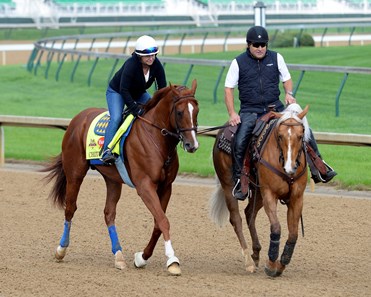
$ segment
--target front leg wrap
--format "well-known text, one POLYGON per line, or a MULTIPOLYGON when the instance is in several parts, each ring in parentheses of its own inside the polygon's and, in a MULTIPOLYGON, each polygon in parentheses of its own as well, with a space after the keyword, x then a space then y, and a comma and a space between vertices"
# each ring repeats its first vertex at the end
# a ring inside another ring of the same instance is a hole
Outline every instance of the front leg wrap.
POLYGON ((281 256, 281 261, 280 259, 281 264, 285 266, 289 264, 291 260, 294 250, 296 243, 297 242, 291 242, 287 241, 285 245, 284 250, 281 256))
POLYGON ((171 264, 175 263, 179 264, 179 260, 175 255, 175 253, 172 246, 171 241, 172 240, 167 240, 169 241, 165 241, 165 254, 167 257, 168 258, 167 262, 167 266, 168 268, 171 264))
POLYGON ((115 255, 117 251, 122 251, 122 248, 119 241, 115 225, 112 225, 108 227, 108 230, 111 241, 112 253, 115 255))
POLYGON ((71 221, 69 221, 65 220, 64 225, 64 229, 60 242, 60 246, 63 248, 65 248, 69 246, 70 234, 71 225, 71 221))
POLYGON ((269 259, 271 262, 275 262, 277 260, 279 253, 280 235, 280 233, 271 233, 270 238, 270 244, 268 254, 269 259))

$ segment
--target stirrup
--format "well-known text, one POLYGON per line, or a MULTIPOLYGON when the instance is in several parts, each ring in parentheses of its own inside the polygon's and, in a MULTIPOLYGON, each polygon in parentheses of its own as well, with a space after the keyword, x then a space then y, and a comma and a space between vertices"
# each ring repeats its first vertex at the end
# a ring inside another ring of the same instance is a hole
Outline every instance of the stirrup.
POLYGON ((102 156, 100 160, 105 163, 107 164, 111 164, 115 163, 116 159, 116 158, 110 149, 107 149, 103 152, 102 156))
POLYGON ((326 174, 322 176, 320 172, 317 169, 317 174, 312 174, 312 178, 315 183, 320 183, 318 182, 327 183, 333 179, 337 174, 333 169, 332 167, 327 164, 323 159, 322 161, 325 165, 327 169, 326 174))
POLYGON ((234 186, 232 190, 232 194, 234 198, 238 200, 243 201, 248 197, 248 192, 247 194, 243 194, 241 190, 241 183, 240 179, 238 179, 234 186))

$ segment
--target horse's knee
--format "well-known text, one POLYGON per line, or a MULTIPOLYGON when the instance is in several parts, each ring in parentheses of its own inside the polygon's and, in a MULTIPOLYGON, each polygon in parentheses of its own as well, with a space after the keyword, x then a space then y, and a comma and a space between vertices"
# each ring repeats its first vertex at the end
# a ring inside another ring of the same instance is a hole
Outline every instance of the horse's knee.
POLYGON ((107 226, 112 225, 114 225, 116 216, 116 210, 113 210, 105 208, 104 210, 104 214, 105 220, 107 226))

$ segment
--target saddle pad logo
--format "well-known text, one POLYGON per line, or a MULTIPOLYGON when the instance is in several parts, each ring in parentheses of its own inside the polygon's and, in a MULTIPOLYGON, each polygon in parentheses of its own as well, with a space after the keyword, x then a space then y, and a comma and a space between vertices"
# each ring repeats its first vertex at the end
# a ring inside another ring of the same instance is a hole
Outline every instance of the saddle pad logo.
POLYGON ((109 117, 108 113, 104 113, 103 117, 100 118, 94 129, 94 133, 98 135, 104 136, 105 134, 106 129, 108 125, 110 119, 110 115, 109 117))

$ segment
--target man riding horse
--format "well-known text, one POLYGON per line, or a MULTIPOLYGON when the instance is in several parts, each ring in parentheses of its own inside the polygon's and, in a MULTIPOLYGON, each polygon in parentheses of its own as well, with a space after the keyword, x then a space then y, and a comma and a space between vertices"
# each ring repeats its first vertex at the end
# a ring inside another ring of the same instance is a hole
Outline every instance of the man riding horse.
MULTIPOLYGON (((246 51, 235 58, 231 64, 225 82, 225 102, 229 116, 229 124, 232 126, 238 126, 234 139, 233 146, 233 177, 235 185, 233 189, 233 194, 236 199, 241 200, 245 200, 247 195, 241 191, 241 184, 240 179, 246 149, 251 138, 257 119, 269 112, 271 106, 273 106, 275 110, 280 112, 284 110, 284 105, 279 99, 280 92, 279 87, 279 82, 282 81, 285 94, 285 104, 297 103, 293 93, 293 83, 286 64, 281 54, 267 49, 269 38, 266 29, 260 26, 254 26, 248 30, 246 38, 247 46, 246 51), (238 86, 240 105, 240 110, 238 114, 234 107, 234 88, 238 86)), ((309 143, 307 143, 307 153, 314 151, 313 156, 315 166, 310 166, 312 177, 316 183, 320 182, 327 183, 337 174, 330 166, 323 161, 312 132, 309 143)))

